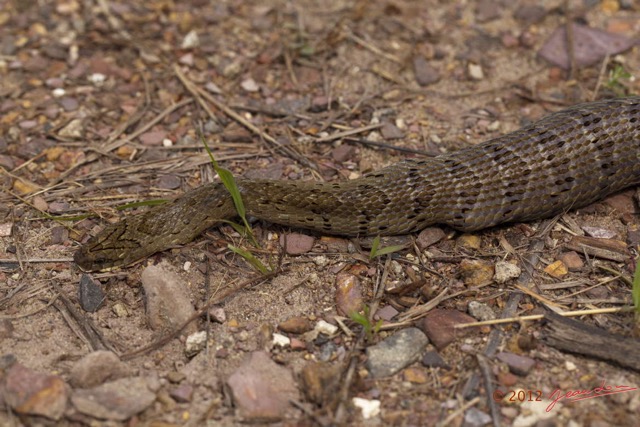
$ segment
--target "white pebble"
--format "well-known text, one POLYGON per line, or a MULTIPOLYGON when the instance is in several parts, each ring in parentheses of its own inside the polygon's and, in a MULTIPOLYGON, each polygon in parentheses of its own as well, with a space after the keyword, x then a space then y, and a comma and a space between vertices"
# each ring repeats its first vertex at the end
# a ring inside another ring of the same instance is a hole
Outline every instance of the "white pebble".
POLYGON ((59 98, 65 95, 66 93, 65 89, 61 88, 57 88, 53 90, 52 93, 54 97, 59 98))
POLYGON ((100 87, 101 86, 102 86, 106 79, 105 75, 101 73, 94 73, 88 76, 88 80, 96 86, 100 87))
POLYGON ((318 332, 330 336, 334 334, 338 331, 338 327, 327 322, 323 320, 319 320, 316 325, 314 329, 318 332))
POLYGON ((189 356, 195 355, 201 351, 205 346, 207 335, 206 331, 199 331, 188 336, 186 340, 185 347, 185 353, 189 356))
POLYGON ((477 64, 470 63, 468 66, 468 73, 470 78, 474 80, 480 80, 484 79, 484 74, 483 70, 481 66, 477 64))
POLYGON ((377 416, 380 412, 380 408, 381 404, 380 400, 370 400, 358 397, 354 397, 352 400, 353 405, 361 410, 362 415, 363 419, 369 419, 377 416))
POLYGON ((184 49, 191 49, 197 47, 199 44, 199 38, 197 33, 196 30, 191 30, 184 38, 181 44, 181 48, 184 49))
POLYGON ((275 333, 272 334, 273 340, 273 344, 276 346, 282 347, 286 347, 290 346, 291 340, 287 337, 281 334, 275 333))

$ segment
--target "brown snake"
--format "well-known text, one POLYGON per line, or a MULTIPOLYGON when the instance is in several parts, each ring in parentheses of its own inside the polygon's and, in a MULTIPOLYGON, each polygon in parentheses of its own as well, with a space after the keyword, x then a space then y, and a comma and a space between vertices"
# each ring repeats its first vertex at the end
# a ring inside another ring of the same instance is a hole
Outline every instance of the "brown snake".
MULTIPOLYGON (((640 184, 640 96, 581 104, 552 114, 517 131, 453 153, 431 158, 405 160, 355 180, 331 183, 236 179, 249 216, 280 224, 316 230, 322 233, 342 235, 388 235, 409 233, 437 223, 465 231, 477 230, 505 222, 525 221, 548 217, 568 209, 583 206, 630 186, 640 184)), ((73 259, 82 269, 92 271, 128 264, 177 244, 185 244, 213 225, 237 215, 231 197, 221 183, 209 183, 188 192, 173 201, 108 226, 79 249, 73 259)))

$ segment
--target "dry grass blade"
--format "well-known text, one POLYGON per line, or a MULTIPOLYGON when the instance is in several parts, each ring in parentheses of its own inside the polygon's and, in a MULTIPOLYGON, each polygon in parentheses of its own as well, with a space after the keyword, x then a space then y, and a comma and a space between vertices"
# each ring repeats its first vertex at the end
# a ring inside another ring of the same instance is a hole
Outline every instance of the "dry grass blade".
POLYGON ((258 136, 263 140, 268 142, 276 149, 282 153, 311 168, 318 169, 309 160, 289 147, 284 146, 274 138, 247 120, 235 111, 223 103, 219 101, 210 94, 197 86, 188 79, 177 64, 173 66, 175 74, 187 89, 198 101, 201 106, 213 117, 214 117, 209 108, 204 101, 205 99, 232 119, 239 123, 253 133, 258 136))
POLYGON ((636 266, 632 289, 632 298, 636 313, 640 316, 640 258, 639 256, 636 266))

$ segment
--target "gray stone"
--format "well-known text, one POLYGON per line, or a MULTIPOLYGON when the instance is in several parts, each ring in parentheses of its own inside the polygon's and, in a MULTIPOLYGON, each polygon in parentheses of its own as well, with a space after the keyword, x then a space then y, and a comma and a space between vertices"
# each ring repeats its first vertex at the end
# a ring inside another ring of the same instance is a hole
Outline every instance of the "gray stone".
POLYGON ((374 377, 378 378, 392 375, 409 365, 419 360, 423 351, 429 342, 425 334, 417 328, 408 328, 399 331, 374 346, 367 348, 366 353, 368 358, 367 363, 368 369, 374 377))
POLYGON ((471 316, 480 321, 494 320, 496 317, 495 313, 487 304, 476 301, 470 301, 468 305, 468 311, 471 316))
POLYGON ((88 312, 94 312, 98 310, 105 300, 105 295, 99 283, 96 281, 88 274, 82 274, 79 285, 79 301, 82 308, 88 312))
POLYGON ((474 407, 472 407, 465 411, 464 418, 464 427, 481 427, 489 424, 492 420, 491 416, 486 413, 481 411, 474 407))

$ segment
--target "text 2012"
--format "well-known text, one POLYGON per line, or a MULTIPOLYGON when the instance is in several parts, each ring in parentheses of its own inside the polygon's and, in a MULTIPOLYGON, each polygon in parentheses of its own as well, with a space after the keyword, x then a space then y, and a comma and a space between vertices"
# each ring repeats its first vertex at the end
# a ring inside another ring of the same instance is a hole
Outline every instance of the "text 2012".
POLYGON ((523 402, 528 401, 530 402, 537 401, 535 402, 542 401, 543 393, 541 390, 525 390, 522 389, 518 390, 509 390, 505 392, 500 390, 494 390, 493 397, 494 401, 499 402, 505 401, 510 402, 523 402))

